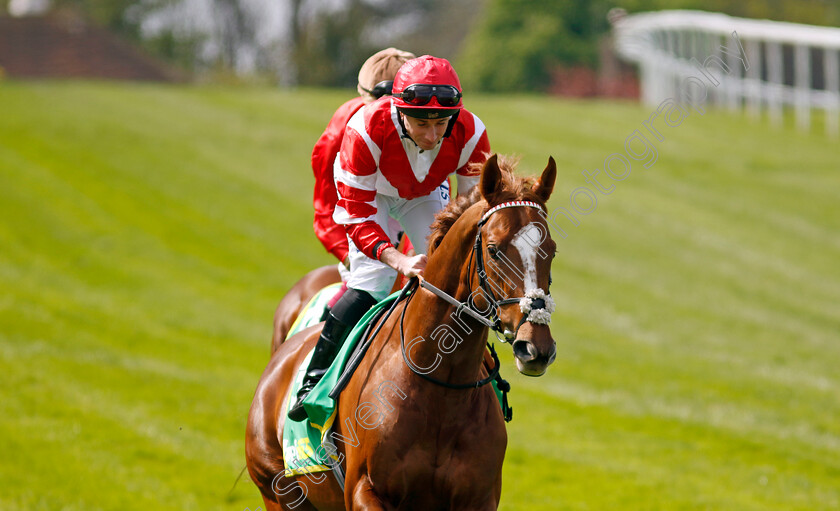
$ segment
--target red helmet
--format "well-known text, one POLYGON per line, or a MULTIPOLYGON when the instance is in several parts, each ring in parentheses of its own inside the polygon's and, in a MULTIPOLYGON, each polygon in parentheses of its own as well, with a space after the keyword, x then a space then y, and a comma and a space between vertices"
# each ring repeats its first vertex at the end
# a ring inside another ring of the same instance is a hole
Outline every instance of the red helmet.
POLYGON ((452 116, 463 108, 460 80, 449 62, 446 59, 426 55, 410 60, 401 66, 395 77, 393 85, 393 100, 398 110, 406 115, 417 118, 440 118, 452 116))

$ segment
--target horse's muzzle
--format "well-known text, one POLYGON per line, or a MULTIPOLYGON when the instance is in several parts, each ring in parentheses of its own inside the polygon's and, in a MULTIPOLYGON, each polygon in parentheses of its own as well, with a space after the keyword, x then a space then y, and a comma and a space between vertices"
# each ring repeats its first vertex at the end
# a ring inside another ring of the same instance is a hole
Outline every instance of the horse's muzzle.
POLYGON ((512 348, 518 370, 525 375, 534 377, 543 375, 556 358, 556 345, 547 326, 543 325, 532 325, 526 322, 520 330, 518 337, 512 344, 512 348))

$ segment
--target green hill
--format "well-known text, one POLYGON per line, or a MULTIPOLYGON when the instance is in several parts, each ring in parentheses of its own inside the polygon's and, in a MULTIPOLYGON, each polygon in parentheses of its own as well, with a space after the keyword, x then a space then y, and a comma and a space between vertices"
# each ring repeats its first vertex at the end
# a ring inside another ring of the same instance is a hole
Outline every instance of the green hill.
MULTIPOLYGON (((310 149, 334 110, 352 91, 273 90, 68 83, 0 83, 0 510, 252 510, 263 505, 247 476, 229 493, 244 462, 244 426, 253 391, 268 357, 273 309, 284 293, 306 270, 331 261, 312 233, 310 149)), ((838 145, 820 134, 807 135, 722 113, 689 116, 678 128, 662 128, 655 164, 645 170, 637 161, 623 181, 599 180, 616 188, 609 194, 596 193, 597 207, 574 226, 561 215, 557 225, 566 231, 553 270, 558 359, 544 378, 517 376, 507 346, 502 346, 504 374, 513 384, 502 510, 840 510, 840 227, 838 145)), ((588 185, 580 171, 598 169, 610 153, 624 153, 624 140, 652 114, 650 108, 616 102, 568 102, 541 97, 467 97, 468 107, 483 117, 496 151, 521 155, 523 172, 538 173, 553 154, 561 172, 551 207, 569 207, 570 194, 588 185)))

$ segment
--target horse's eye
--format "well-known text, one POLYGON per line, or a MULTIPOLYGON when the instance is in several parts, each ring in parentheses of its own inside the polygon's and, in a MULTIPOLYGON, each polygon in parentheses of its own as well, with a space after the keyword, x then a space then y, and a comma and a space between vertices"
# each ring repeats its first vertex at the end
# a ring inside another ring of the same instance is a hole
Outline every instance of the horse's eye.
POLYGON ((487 247, 488 253, 492 258, 497 259, 498 257, 498 248, 494 245, 488 245, 487 247))

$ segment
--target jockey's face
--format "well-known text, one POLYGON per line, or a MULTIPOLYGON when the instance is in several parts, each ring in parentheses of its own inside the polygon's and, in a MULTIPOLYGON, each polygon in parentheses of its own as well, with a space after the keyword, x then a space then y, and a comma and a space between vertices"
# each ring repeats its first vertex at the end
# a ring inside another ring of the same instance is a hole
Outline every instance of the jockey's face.
POLYGON ((423 150, 432 150, 442 138, 446 131, 450 118, 448 117, 433 119, 424 119, 411 117, 401 114, 407 133, 416 144, 423 150))

